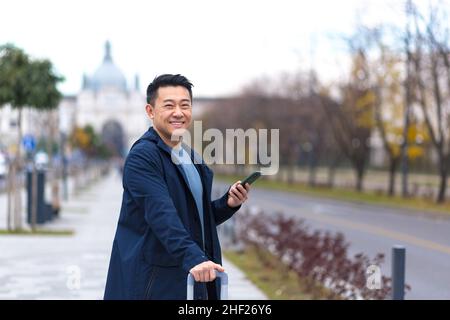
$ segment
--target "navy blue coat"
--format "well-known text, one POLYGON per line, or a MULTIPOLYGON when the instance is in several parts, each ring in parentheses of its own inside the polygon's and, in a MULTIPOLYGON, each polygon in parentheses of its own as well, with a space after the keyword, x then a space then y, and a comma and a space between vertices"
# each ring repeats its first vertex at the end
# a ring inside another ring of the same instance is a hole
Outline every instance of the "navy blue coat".
MULTIPOLYGON (((123 195, 121 211, 113 244, 104 297, 106 299, 186 299, 186 278, 190 269, 198 264, 210 260, 221 265, 221 251, 216 226, 230 218, 239 208, 230 208, 227 204, 227 193, 216 201, 211 201, 213 174, 196 153, 191 151, 191 157, 197 157, 202 162, 195 165, 200 175, 203 186, 204 217, 205 227, 205 251, 202 250, 203 242, 198 211, 183 170, 180 165, 175 165, 171 159, 171 150, 163 141, 151 126, 148 131, 133 145, 125 161, 123 177, 123 195)), ((206 299, 206 286, 198 283, 195 293, 195 299, 206 299)), ((216 285, 217 296, 220 288, 216 285)))

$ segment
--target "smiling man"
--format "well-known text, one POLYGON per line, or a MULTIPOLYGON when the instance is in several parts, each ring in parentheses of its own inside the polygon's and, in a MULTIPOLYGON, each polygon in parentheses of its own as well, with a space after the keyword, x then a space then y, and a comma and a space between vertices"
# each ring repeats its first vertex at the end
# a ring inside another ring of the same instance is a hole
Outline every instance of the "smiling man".
POLYGON ((132 146, 124 165, 122 206, 112 250, 104 298, 109 299, 186 299, 186 280, 188 273, 192 274, 197 282, 194 291, 194 299, 218 299, 220 290, 220 284, 216 281, 215 271, 225 271, 221 264, 221 251, 216 227, 231 217, 247 199, 250 186, 246 184, 245 189, 238 181, 231 186, 226 194, 215 201, 211 201, 213 173, 204 163, 199 155, 175 137, 190 127, 192 116, 192 85, 184 76, 165 74, 154 79, 147 89, 146 113, 153 122, 153 126, 132 146))

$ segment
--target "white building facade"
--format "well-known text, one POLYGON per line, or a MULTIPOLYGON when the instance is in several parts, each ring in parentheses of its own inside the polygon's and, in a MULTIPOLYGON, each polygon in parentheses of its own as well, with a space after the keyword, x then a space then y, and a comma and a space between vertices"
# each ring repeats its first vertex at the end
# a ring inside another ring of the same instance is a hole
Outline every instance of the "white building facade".
POLYGON ((82 127, 87 125, 91 125, 97 133, 104 136, 105 130, 112 131, 121 130, 123 134, 124 152, 128 151, 134 141, 135 141, 147 130, 151 123, 145 112, 146 99, 143 93, 140 89, 138 76, 135 77, 135 82, 132 87, 128 86, 125 77, 118 67, 114 64, 111 53, 111 47, 109 41, 105 45, 105 53, 102 64, 96 70, 91 77, 86 75, 83 77, 82 90, 75 96, 67 96, 62 100, 59 108, 60 128, 62 132, 70 132, 75 126, 82 127))

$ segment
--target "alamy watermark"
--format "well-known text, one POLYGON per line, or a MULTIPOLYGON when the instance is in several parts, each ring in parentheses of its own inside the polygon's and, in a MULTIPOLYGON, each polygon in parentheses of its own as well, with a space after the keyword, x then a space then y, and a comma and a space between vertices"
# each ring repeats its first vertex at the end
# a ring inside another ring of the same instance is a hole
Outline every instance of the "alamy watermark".
POLYGON ((75 265, 71 265, 66 268, 67 279, 66 282, 66 287, 70 290, 80 290, 81 286, 81 269, 79 266, 75 265))
POLYGON ((366 282, 366 287, 370 290, 378 290, 382 288, 382 284, 381 269, 379 266, 375 265, 371 265, 366 269, 366 273, 368 276, 366 282))
MULTIPOLYGON (((193 158, 195 164, 201 163, 202 159, 207 164, 240 164, 261 165, 260 169, 261 175, 273 175, 277 173, 279 169, 279 129, 257 129, 251 128, 244 131, 243 129, 226 129, 224 134, 219 129, 213 128, 208 129, 203 132, 202 121, 194 121, 193 132, 193 139, 189 130, 183 129, 175 129, 170 140, 175 141, 182 139, 183 143, 192 148, 201 155, 201 158, 193 158)), ((172 161, 177 164, 181 163, 184 160, 172 152, 172 161)))

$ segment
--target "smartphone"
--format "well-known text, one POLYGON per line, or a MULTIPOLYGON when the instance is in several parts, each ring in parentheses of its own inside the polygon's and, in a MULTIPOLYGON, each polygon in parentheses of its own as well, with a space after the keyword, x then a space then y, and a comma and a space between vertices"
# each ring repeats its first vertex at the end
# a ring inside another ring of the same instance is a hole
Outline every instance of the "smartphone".
POLYGON ((245 186, 246 183, 249 183, 250 185, 255 181, 261 176, 261 173, 258 171, 256 171, 251 174, 242 181, 241 180, 241 185, 245 186))

